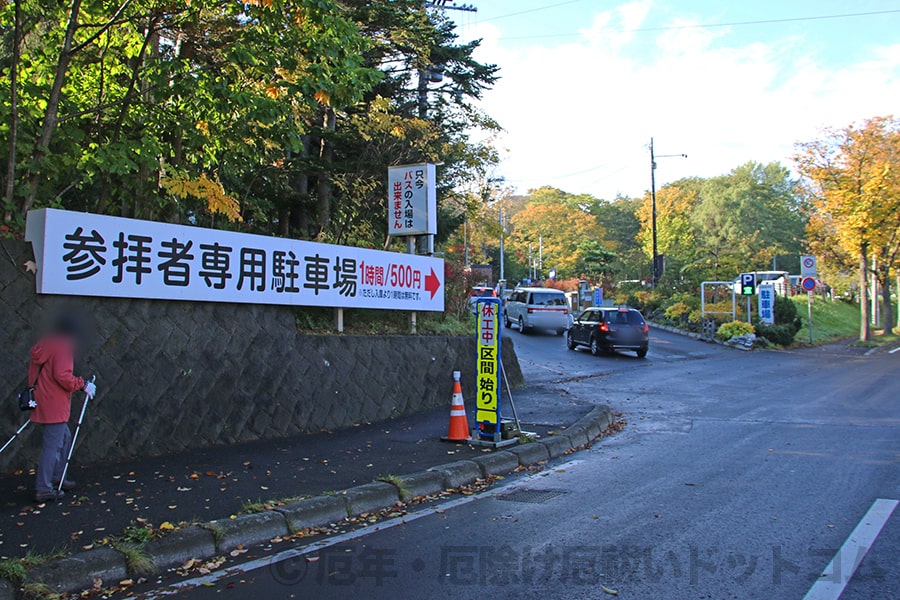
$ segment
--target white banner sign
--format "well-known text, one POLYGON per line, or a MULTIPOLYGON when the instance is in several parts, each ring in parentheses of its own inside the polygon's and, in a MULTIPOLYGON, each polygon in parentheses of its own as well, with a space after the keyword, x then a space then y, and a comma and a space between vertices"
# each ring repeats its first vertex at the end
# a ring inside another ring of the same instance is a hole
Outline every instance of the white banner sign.
POLYGON ((436 179, 435 165, 426 163, 393 167, 388 168, 388 226, 390 235, 402 236, 437 234, 436 179))
POLYGON ((36 279, 37 293, 49 294, 289 305, 429 311, 444 310, 444 264, 442 259, 288 239, 50 209, 29 211, 26 227, 26 240, 32 243, 38 269, 36 279))
POLYGON ((770 283, 762 283, 758 288, 758 312, 761 323, 768 324, 775 324, 774 313, 775 295, 774 286, 770 283))

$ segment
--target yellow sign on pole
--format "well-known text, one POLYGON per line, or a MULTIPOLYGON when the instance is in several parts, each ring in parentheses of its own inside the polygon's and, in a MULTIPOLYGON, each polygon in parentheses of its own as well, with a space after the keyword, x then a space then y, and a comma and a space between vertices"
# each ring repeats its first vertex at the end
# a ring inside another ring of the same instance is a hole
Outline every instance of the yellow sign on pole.
POLYGON ((501 436, 500 425, 500 403, 501 335, 499 315, 500 311, 500 302, 498 298, 479 298, 477 305, 477 315, 476 408, 477 433, 480 439, 499 441, 501 436))

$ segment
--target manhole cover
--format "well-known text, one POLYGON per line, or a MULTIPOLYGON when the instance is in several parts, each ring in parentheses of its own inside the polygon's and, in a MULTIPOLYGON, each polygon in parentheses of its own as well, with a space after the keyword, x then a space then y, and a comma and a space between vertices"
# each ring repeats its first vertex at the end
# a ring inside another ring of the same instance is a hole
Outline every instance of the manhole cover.
POLYGON ((545 489, 541 490, 527 489, 522 489, 503 494, 494 495, 496 499, 504 501, 511 501, 516 502, 540 504, 569 493, 570 492, 565 490, 545 489))

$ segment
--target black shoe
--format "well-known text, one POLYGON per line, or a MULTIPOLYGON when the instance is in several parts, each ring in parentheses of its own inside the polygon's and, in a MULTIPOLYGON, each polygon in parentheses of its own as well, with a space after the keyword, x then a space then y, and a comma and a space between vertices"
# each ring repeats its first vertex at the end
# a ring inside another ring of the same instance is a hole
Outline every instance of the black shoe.
POLYGON ((61 501, 64 496, 64 492, 55 490, 53 490, 46 492, 36 492, 35 496, 35 500, 37 503, 56 502, 61 501))
MULTIPOLYGON (((63 481, 61 490, 68 491, 74 490, 77 486, 76 482, 67 479, 63 481)), ((53 486, 56 489, 60 489, 59 482, 54 482, 53 486)))

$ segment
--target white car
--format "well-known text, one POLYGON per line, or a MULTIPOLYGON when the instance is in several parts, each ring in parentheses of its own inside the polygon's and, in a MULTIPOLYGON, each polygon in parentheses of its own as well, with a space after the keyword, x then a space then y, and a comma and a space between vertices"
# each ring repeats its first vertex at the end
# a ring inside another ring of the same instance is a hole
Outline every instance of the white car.
POLYGON ((506 303, 504 311, 504 324, 508 328, 516 323, 521 333, 525 334, 530 330, 539 329, 554 330, 558 335, 562 335, 568 328, 570 324, 570 317, 567 299, 564 292, 549 288, 517 288, 506 303))

